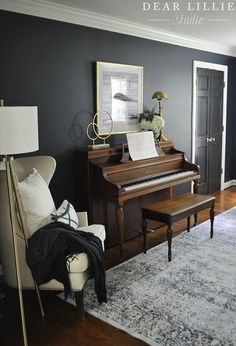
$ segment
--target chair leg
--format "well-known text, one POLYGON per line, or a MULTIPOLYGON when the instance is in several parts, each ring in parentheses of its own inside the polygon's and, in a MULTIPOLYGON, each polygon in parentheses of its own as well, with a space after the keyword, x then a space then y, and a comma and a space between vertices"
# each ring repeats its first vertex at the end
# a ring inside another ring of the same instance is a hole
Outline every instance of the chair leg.
POLYGON ((83 290, 79 291, 74 292, 75 295, 76 309, 80 319, 83 320, 85 320, 85 312, 84 307, 83 294, 83 290))

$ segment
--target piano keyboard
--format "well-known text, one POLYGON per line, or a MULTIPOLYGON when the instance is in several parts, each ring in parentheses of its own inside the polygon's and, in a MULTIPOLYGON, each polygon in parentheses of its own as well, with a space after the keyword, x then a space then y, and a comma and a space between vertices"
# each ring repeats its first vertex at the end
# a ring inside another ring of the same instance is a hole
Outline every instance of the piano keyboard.
POLYGON ((193 174, 197 172, 191 171, 181 171, 183 172, 174 173, 167 175, 159 177, 152 178, 137 182, 129 184, 123 185, 122 188, 126 191, 130 191, 139 188, 151 186, 157 184, 164 183, 172 181, 176 179, 183 178, 193 175, 193 174))

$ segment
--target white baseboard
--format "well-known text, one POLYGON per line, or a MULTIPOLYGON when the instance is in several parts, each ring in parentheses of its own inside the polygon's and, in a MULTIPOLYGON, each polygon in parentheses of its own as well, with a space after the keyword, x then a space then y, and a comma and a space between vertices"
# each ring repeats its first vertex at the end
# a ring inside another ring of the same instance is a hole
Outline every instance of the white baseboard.
POLYGON ((232 181, 225 182, 224 185, 223 189, 225 189, 229 188, 233 186, 236 186, 236 180, 230 180, 232 181))
POLYGON ((229 187, 233 186, 233 180, 227 182, 225 182, 223 188, 224 189, 231 188, 229 187))

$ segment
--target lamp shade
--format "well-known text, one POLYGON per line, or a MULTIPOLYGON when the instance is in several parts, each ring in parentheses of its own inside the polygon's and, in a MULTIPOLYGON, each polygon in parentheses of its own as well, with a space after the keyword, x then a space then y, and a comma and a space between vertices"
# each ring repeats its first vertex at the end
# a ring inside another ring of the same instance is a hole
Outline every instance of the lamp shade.
POLYGON ((32 152, 38 150, 38 121, 37 106, 30 107, 23 107, 0 107, 0 155, 20 154, 25 153, 32 152))
POLYGON ((162 100, 164 97, 164 99, 168 99, 168 97, 166 93, 162 91, 157 91, 153 94, 152 99, 156 98, 158 100, 162 100))

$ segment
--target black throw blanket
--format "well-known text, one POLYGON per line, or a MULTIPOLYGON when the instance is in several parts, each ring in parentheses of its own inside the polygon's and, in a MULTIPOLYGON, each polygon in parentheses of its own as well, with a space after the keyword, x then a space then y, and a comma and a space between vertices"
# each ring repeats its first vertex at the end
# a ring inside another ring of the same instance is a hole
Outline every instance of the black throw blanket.
POLYGON ((53 222, 37 230, 28 240, 28 248, 26 251, 26 260, 28 265, 31 270, 34 279, 39 285, 47 282, 53 279, 55 279, 64 284, 66 298, 70 290, 70 285, 67 267, 67 261, 74 257, 73 255, 84 252, 88 255, 91 269, 95 280, 95 290, 99 302, 106 301, 106 290, 105 281, 104 258, 101 240, 93 234, 87 232, 75 230, 68 225, 60 222, 53 222))

